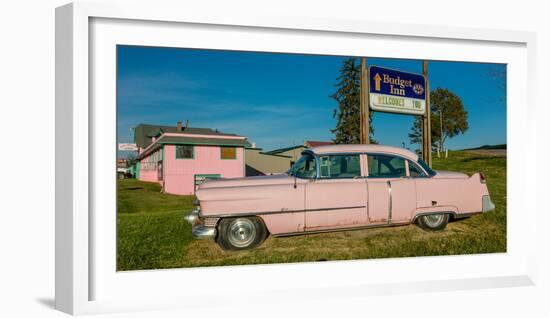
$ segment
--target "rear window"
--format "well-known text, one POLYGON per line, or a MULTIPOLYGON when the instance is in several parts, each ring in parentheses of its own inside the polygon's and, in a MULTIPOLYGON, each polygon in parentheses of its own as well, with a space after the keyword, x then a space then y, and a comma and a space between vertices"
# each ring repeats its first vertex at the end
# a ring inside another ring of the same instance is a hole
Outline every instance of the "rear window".
POLYGON ((436 175, 436 172, 429 167, 427 163, 425 163, 422 159, 418 159, 417 163, 427 172, 429 176, 433 176, 436 175))
POLYGON ((427 176, 420 168, 417 164, 412 162, 413 161, 408 161, 409 169, 409 173, 410 177, 423 177, 427 176))
POLYGON ((405 160, 402 158, 389 155, 368 155, 368 178, 397 178, 406 176, 406 169, 405 160))

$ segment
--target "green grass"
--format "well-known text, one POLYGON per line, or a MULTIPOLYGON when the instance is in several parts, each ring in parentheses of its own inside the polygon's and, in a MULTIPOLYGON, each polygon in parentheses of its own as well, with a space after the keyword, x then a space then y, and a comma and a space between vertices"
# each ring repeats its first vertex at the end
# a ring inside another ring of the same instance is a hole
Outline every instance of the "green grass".
POLYGON ((449 158, 443 159, 434 158, 434 169, 460 171, 471 174, 482 170, 487 176, 489 189, 493 201, 497 208, 493 212, 450 223, 443 232, 426 232, 414 225, 343 232, 307 235, 279 238, 269 238, 259 247, 253 250, 238 252, 225 252, 218 247, 213 240, 195 240, 191 234, 191 227, 182 219, 183 213, 191 210, 194 197, 162 194, 158 185, 134 180, 120 180, 118 185, 117 264, 118 270, 129 270, 208 266, 300 262, 422 256, 506 252, 506 158, 460 151, 449 153, 449 158))
POLYGON ((185 259, 185 247, 189 246, 194 239, 191 234, 189 225, 181 220, 184 212, 191 210, 194 197, 188 196, 177 196, 160 193, 161 187, 157 184, 138 181, 134 179, 118 180, 118 206, 117 229, 117 268, 120 270, 162 268, 179 267, 180 262, 185 259))

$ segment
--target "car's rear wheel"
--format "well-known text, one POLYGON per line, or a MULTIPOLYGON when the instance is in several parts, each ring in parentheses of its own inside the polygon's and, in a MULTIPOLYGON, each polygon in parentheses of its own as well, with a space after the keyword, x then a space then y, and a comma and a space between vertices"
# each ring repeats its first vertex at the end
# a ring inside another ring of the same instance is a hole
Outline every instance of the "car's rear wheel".
POLYGON ((253 248, 261 244, 267 235, 267 230, 262 220, 256 217, 239 217, 235 218, 225 218, 219 221, 217 242, 220 247, 225 250, 243 250, 253 248))
POLYGON ((447 213, 442 213, 440 214, 433 214, 420 216, 417 220, 417 224, 422 228, 426 230, 436 231, 443 230, 446 226, 449 220, 449 214, 447 213))

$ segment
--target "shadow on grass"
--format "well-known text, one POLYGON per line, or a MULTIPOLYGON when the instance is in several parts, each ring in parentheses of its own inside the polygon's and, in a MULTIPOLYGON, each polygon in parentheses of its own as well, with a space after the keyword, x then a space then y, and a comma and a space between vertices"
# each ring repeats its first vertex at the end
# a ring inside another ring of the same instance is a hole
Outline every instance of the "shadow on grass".
POLYGON ((452 217, 449 219, 449 223, 451 223, 465 221, 471 218, 471 216, 467 216, 469 217, 460 217, 458 218, 452 217))
POLYGON ((491 156, 475 156, 477 157, 472 157, 461 159, 460 162, 469 162, 482 160, 486 160, 499 159, 503 157, 491 156))

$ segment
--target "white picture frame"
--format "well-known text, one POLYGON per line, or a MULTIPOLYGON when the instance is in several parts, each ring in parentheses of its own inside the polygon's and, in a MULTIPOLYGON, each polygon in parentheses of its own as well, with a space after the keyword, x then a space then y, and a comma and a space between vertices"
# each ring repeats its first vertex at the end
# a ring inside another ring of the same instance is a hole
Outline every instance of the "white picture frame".
MULTIPOLYGON (((204 305, 224 292, 224 288, 209 288, 214 281, 226 280, 230 284, 236 275, 255 285, 245 294, 249 301, 282 301, 376 295, 420 291, 439 291, 529 285, 535 283, 535 224, 526 221, 529 215, 535 218, 535 192, 525 190, 523 185, 536 183, 535 176, 522 174, 517 169, 521 156, 535 155, 535 127, 528 125, 528 116, 534 112, 535 33, 446 27, 437 28, 421 25, 322 19, 301 19, 278 15, 264 16, 201 14, 183 9, 185 5, 166 6, 153 9, 143 5, 123 6, 104 4, 74 3, 56 9, 56 308, 67 313, 80 314, 173 307, 194 307, 204 305), (116 241, 113 213, 115 145, 116 107, 112 108, 115 85, 112 46, 118 44, 191 47, 307 53, 365 55, 365 49, 352 46, 358 40, 367 45, 385 43, 384 47, 369 52, 370 56, 498 62, 508 64, 508 227, 508 253, 495 254, 336 262, 221 267, 129 272, 118 273, 113 269, 116 241), (100 216, 92 212, 102 205, 110 212, 100 216), (177 287, 182 282, 195 286, 191 292, 177 287), (93 234, 99 227, 108 234, 101 237, 93 234), (319 41, 335 44, 329 48, 320 48, 319 41), (370 272, 372 276, 356 278, 358 272, 370 272), (408 44, 405 50, 396 49, 404 40, 408 44), (155 292, 136 293, 137 287, 155 292), (517 213, 520 208, 525 209, 521 218, 517 213), (429 270, 430 276, 418 274, 429 270), (164 286, 163 292, 158 292, 158 286, 164 286), (105 128, 98 132, 99 123, 105 128)), ((216 303, 229 304, 237 301, 237 297, 226 297, 216 303)))

